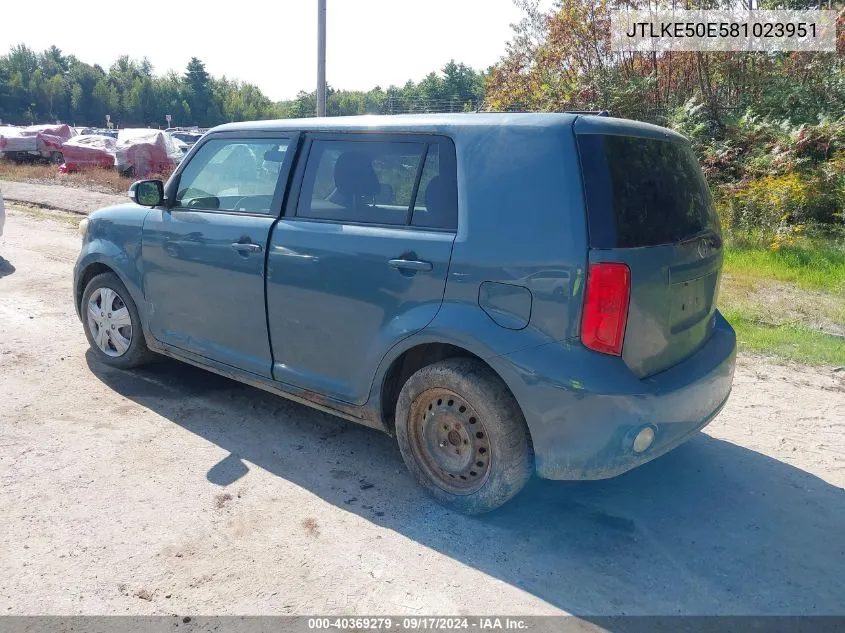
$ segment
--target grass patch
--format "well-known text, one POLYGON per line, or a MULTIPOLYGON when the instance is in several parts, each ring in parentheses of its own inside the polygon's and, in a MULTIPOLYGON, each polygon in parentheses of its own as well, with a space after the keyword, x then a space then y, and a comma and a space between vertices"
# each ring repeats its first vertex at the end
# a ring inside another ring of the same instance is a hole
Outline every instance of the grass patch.
POLYGON ((800 288, 795 284, 772 279, 725 273, 722 278, 719 305, 721 309, 730 309, 742 312, 750 320, 773 327, 788 326, 797 326, 807 330, 816 331, 845 337, 845 298, 841 294, 800 288))
POLYGON ((15 202, 7 204, 7 211, 12 215, 19 213, 28 217, 39 219, 48 219, 57 221, 72 227, 77 228, 82 219, 86 216, 69 212, 44 208, 39 206, 15 202))
POLYGON ((727 306, 722 309, 724 315, 735 329, 740 348, 746 350, 813 365, 824 365, 845 366, 845 337, 836 336, 815 330, 807 329, 799 324, 782 325, 774 327, 767 323, 761 323, 745 311, 727 306))
POLYGON ((750 245, 736 245, 726 249, 724 271, 720 293, 719 308, 736 330, 739 345, 741 349, 808 364, 844 366, 845 362, 845 249, 833 240, 804 239, 797 245, 784 246, 776 251, 750 245))
POLYGON ((815 289, 836 293, 845 293, 845 250, 831 242, 818 241, 809 243, 807 247, 800 246, 786 247, 776 250, 748 247, 726 248, 724 271, 741 276, 746 275, 753 277, 774 279, 780 281, 793 283, 802 288, 815 289))
MULTIPOLYGON (((78 171, 66 174, 60 174, 57 165, 37 164, 19 164, 9 160, 0 160, 0 180, 4 180, 40 184, 54 184, 82 188, 103 193, 123 194, 128 190, 134 179, 120 175, 115 169, 107 169, 95 168, 78 171)), ((167 179, 169 174, 148 175, 149 178, 167 179)))

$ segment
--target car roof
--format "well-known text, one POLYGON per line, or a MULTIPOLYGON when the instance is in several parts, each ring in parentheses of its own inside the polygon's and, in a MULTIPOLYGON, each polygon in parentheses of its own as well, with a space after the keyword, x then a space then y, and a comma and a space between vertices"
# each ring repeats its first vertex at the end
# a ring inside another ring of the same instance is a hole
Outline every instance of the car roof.
POLYGON ((313 131, 367 131, 442 132, 458 133, 462 128, 495 127, 535 127, 547 128, 571 125, 578 115, 567 113, 495 113, 482 112, 478 113, 370 115, 272 120, 231 123, 215 127, 209 132, 270 131, 302 130, 313 131))
POLYGON ((208 132, 283 131, 332 132, 337 131, 435 133, 458 137, 462 131, 497 129, 549 130, 555 128, 571 128, 576 121, 575 132, 580 133, 597 133, 641 136, 686 142, 684 137, 666 128, 643 122, 581 112, 543 113, 508 112, 480 112, 474 113, 413 114, 393 115, 369 115, 253 121, 224 124, 213 128, 208 132))

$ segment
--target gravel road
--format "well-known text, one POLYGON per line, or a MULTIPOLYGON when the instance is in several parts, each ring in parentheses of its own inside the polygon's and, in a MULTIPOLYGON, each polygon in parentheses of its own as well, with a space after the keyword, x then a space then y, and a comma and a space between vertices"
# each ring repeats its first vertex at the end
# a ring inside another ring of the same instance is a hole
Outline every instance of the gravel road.
POLYGON ((129 202, 126 196, 96 192, 78 188, 58 185, 37 184, 0 180, 0 188, 6 201, 23 202, 49 208, 77 213, 86 214, 103 207, 118 204, 123 204, 129 202))
POLYGON ((0 247, 0 528, 0 612, 8 614, 503 614, 763 614, 845 614, 845 373, 782 366, 742 355, 734 392, 724 412, 701 435, 669 455, 614 480, 582 483, 535 481, 503 510, 478 518, 465 518, 433 504, 410 480, 393 439, 195 368, 165 360, 144 370, 125 372, 105 368, 93 361, 71 303, 71 272, 79 241, 69 224, 18 212, 12 206, 0 247))

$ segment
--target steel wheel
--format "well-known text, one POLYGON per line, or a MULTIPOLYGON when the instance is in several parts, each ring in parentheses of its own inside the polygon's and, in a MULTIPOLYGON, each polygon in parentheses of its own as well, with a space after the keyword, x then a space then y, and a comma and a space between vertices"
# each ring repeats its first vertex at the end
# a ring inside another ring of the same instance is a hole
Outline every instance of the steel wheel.
POLYGON ((480 489, 487 479, 492 457, 489 439, 481 418, 469 403, 453 391, 438 388, 425 391, 416 398, 411 407, 408 432, 408 439, 415 458, 421 467, 436 485, 451 494, 468 495, 480 489))
POLYGON ((111 357, 119 357, 126 353, 132 342, 133 331, 131 315, 122 297, 113 289, 106 287, 99 287, 91 293, 87 303, 87 324, 93 340, 102 352, 111 357))

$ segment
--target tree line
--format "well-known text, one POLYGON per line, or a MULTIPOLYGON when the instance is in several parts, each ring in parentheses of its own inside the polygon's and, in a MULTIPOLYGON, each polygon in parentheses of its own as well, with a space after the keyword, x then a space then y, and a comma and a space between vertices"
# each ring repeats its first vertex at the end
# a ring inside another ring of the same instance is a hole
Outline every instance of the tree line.
MULTIPOLYGON (((273 102, 255 85, 235 80, 210 76, 200 58, 192 58, 182 75, 172 71, 158 76, 147 59, 135 60, 122 55, 107 69, 86 63, 54 46, 39 53, 21 44, 11 48, 8 54, 0 56, 0 119, 3 123, 26 124, 60 121, 82 126, 105 126, 107 114, 117 127, 145 126, 166 127, 165 115, 170 113, 173 126, 192 126, 208 127, 231 121, 312 116, 317 108, 315 92, 300 92, 294 100, 273 102)), ((327 113, 332 116, 377 113, 459 111, 478 108, 483 101, 486 75, 463 64, 451 61, 438 72, 432 72, 419 82, 409 80, 404 86, 376 87, 367 91, 327 90, 327 113)))

